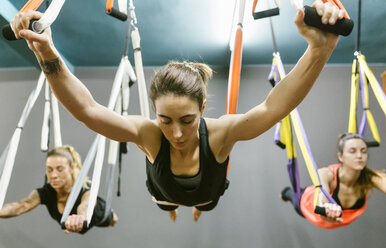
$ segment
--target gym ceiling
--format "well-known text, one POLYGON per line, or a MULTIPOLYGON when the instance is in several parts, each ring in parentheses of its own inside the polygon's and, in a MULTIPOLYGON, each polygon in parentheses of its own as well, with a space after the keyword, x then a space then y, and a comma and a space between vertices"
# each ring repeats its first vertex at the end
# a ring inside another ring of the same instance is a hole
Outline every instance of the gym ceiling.
MULTIPOLYGON (((197 61, 219 66, 229 66, 230 57, 229 42, 235 5, 235 0, 134 0, 137 23, 141 38, 143 60, 144 66, 157 66, 162 65, 173 59, 197 61)), ((74 66, 113 67, 118 65, 123 52, 127 27, 127 22, 123 22, 105 14, 106 0, 67 0, 64 5, 58 18, 52 26, 54 43, 66 60, 74 66)), ((360 50, 366 57, 368 63, 385 64, 386 60, 386 6, 384 0, 363 0, 362 7, 360 45, 360 50)), ((253 0, 247 0, 243 32, 243 65, 271 64, 273 48, 270 27, 268 19, 254 21, 251 14, 253 0)), ((305 50, 307 44, 298 33, 294 21, 295 11, 292 7, 289 0, 280 0, 280 15, 272 18, 278 48, 284 64, 294 64, 305 50)), ((4 69, 37 66, 36 60, 24 40, 9 42, 0 37, 0 68, 4 69)), ((347 37, 342 37, 329 62, 331 64, 352 64, 357 36, 358 0, 341 0, 355 24, 353 32, 347 37)), ((0 0, 0 26, 6 24, 28 0, 0 0)), ((314 1, 304 0, 305 4, 309 5, 314 1)), ((264 1, 260 0, 258 4, 265 5, 264 1)), ((128 56, 132 60, 132 49, 128 56)), ((39 10, 44 11, 43 4, 39 10)), ((272 6, 274 1, 270 0, 272 6)))

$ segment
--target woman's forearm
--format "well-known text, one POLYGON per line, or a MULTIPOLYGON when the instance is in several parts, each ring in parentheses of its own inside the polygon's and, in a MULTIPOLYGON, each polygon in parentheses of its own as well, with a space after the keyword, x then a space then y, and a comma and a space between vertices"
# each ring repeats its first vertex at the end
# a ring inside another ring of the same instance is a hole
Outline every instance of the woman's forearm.
POLYGON ((36 56, 44 73, 45 73, 46 78, 50 84, 51 88, 59 100, 66 108, 70 113, 74 115, 77 119, 82 120, 84 115, 87 111, 87 108, 95 104, 94 100, 88 89, 82 84, 82 82, 71 73, 58 53, 55 48, 51 48, 47 53, 47 51, 43 54, 35 53, 36 56))
POLYGON ((28 197, 18 202, 9 203, 5 205, 4 206, 0 211, 0 218, 9 218, 18 216, 27 212, 31 210, 40 204, 40 198, 36 190, 35 190, 31 192, 31 193, 28 197))
POLYGON ((273 108, 278 114, 278 121, 288 114, 303 100, 312 87, 330 56, 333 50, 328 48, 320 49, 322 48, 312 48, 308 47, 306 51, 292 70, 270 93, 266 100, 266 103, 269 108, 273 108))

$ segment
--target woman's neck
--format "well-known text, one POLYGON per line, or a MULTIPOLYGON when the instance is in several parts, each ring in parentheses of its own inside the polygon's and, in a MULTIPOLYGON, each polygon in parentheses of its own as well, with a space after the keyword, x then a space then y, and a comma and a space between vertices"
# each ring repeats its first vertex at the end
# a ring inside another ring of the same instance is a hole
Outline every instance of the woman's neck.
POLYGON ((59 189, 55 189, 55 190, 57 194, 58 200, 60 199, 58 198, 67 198, 69 195, 72 189, 72 184, 70 185, 66 185, 63 187, 59 189))
POLYGON ((356 184, 361 172, 361 171, 351 169, 346 166, 342 165, 340 168, 339 173, 339 178, 341 183, 343 183, 349 187, 353 187, 356 184))
POLYGON ((199 136, 197 133, 197 137, 196 137, 190 141, 184 149, 176 149, 172 146, 170 146, 170 152, 175 156, 180 159, 188 158, 192 156, 196 151, 199 146, 199 136))

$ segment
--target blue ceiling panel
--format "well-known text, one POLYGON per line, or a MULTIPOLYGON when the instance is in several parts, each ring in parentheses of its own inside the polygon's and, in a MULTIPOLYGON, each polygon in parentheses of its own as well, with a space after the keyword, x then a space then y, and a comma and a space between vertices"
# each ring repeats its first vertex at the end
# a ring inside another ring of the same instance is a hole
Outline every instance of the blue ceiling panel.
MULTIPOLYGON (((136 16, 138 20, 138 27, 140 32, 143 60, 145 66, 155 66, 162 65, 173 59, 200 61, 215 65, 228 66, 230 58, 230 52, 228 47, 231 30, 235 0, 134 0, 136 16)), ((105 14, 105 0, 67 0, 58 18, 52 26, 54 43, 59 51, 75 66, 117 66, 123 52, 127 23, 115 19, 105 14)), ((386 63, 386 35, 385 22, 386 10, 384 0, 362 1, 361 50, 369 63, 386 63)), ((247 7, 244 24, 244 37, 243 64, 270 64, 273 50, 270 27, 267 19, 255 21, 251 20, 250 7, 253 1, 247 0, 247 7)), ((295 13, 288 0, 282 0, 280 15, 272 18, 279 51, 285 64, 294 64, 305 50, 307 44, 298 33, 293 20, 295 13)), ((342 37, 329 63, 352 63, 357 31, 355 26, 351 35, 347 37, 342 37)), ((0 41, 0 68, 34 66, 34 63, 15 52, 8 42, 0 41)), ((358 1, 350 0, 341 0, 356 25, 358 1)), ((19 10, 27 0, 0 0, 10 2, 19 10)), ((313 1, 303 1, 308 5, 313 1)), ((259 4, 265 2, 261 0, 259 4)))

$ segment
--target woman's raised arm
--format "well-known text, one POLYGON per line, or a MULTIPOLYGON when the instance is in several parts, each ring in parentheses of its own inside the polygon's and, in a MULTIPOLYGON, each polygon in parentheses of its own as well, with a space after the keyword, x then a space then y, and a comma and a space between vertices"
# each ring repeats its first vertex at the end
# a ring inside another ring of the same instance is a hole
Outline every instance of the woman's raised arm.
MULTIPOLYGON (((224 144, 231 144, 240 140, 248 140, 258 136, 267 130, 291 112, 305 97, 310 90, 333 51, 338 41, 338 36, 334 34, 325 32, 309 26, 304 23, 304 10, 298 10, 297 14, 294 20, 299 32, 308 43, 308 48, 291 72, 276 86, 270 92, 264 102, 244 114, 225 116, 220 119, 225 122, 227 137, 224 144)), ((324 4, 318 1, 312 6, 316 7, 324 23, 334 24, 336 20, 343 17, 343 12, 329 4, 324 4)))
POLYGON ((42 34, 36 34, 28 29, 30 19, 39 19, 43 14, 33 11, 28 11, 18 14, 10 24, 17 38, 24 38, 27 42, 30 49, 34 52, 37 59, 38 60, 53 91, 59 100, 74 117, 81 121, 91 129, 109 138, 119 141, 130 141, 142 146, 140 135, 142 128, 151 125, 152 122, 140 116, 133 116, 126 118, 121 116, 99 104, 95 101, 87 88, 70 72, 65 64, 62 60, 52 41, 51 32, 49 28, 45 30, 42 34))

